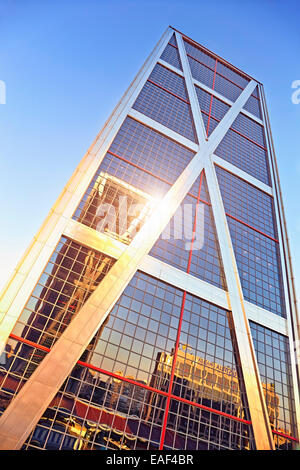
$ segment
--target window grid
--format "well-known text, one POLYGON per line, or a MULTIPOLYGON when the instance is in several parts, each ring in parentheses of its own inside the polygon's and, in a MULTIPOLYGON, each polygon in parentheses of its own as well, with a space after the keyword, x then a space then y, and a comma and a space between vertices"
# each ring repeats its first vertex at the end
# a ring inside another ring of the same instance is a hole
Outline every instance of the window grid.
POLYGON ((184 78, 180 75, 178 75, 161 64, 157 64, 154 68, 148 79, 150 81, 162 87, 171 93, 181 98, 186 101, 188 100, 188 96, 186 90, 184 78))
POLYGON ((229 99, 234 102, 238 97, 243 89, 242 87, 220 74, 218 72, 214 73, 215 59, 213 66, 209 66, 188 53, 187 55, 191 70, 192 76, 197 80, 201 82, 210 88, 213 88, 214 83, 214 89, 225 97, 229 99))
POLYGON ((195 46, 184 40, 184 44, 186 51, 187 55, 192 57, 208 67, 209 68, 213 70, 214 70, 215 64, 215 58, 211 55, 205 52, 199 48, 195 46))
MULTIPOLYGON (((126 118, 98 169, 79 205, 73 217, 76 220, 95 229, 101 229, 100 223, 104 215, 97 213, 101 203, 113 204, 117 207, 115 213, 118 217, 120 210, 120 199, 123 195, 127 195, 127 208, 133 207, 136 202, 142 202, 148 194, 152 194, 155 200, 163 196, 176 180, 193 157, 194 152, 136 121, 130 118, 126 118), (168 174, 168 181, 164 178, 168 174), (142 192, 137 194, 136 190, 142 192)), ((196 188, 192 187, 191 194, 196 197, 196 188)), ((118 224, 119 234, 125 229, 118 224)), ((123 236, 122 240, 126 242, 123 236)))
POLYGON ((74 214, 74 218, 79 222, 107 235, 116 238, 124 243, 130 243, 154 208, 155 203, 155 199, 146 193, 142 192, 118 179, 113 178, 110 174, 102 171, 97 171, 97 177, 93 178, 92 182, 74 214))
POLYGON ((175 35, 174 33, 171 37, 170 41, 169 42, 170 44, 176 47, 178 47, 177 42, 175 35))
POLYGON ((215 61, 217 60, 217 67, 216 71, 219 76, 225 79, 243 90, 249 82, 248 78, 244 77, 239 73, 235 71, 229 66, 225 64, 218 58, 216 58, 208 53, 203 51, 200 47, 197 47, 192 45, 186 41, 184 41, 185 46, 186 50, 188 56, 192 57, 200 63, 213 70, 215 65, 215 61))
POLYGON ((264 127, 244 114, 240 113, 232 124, 231 128, 245 137, 252 141, 266 150, 265 144, 264 131, 264 127))
MULTIPOLYGON (((217 80, 216 89, 234 102, 241 92, 237 88, 243 89, 248 84, 249 80, 244 78, 216 59, 197 48, 186 42, 185 45, 193 77, 211 88, 212 88, 214 74, 212 73, 215 65, 215 60, 217 63, 217 69, 216 71, 218 76, 217 80), (223 79, 228 79, 233 86, 230 88, 230 84, 223 79)), ((261 110, 258 90, 257 86, 244 107, 244 109, 255 115, 257 117, 261 119, 261 110)))
POLYGON ((226 213, 237 218, 264 233, 264 234, 276 239, 277 235, 276 225, 275 221, 274 202, 272 197, 242 179, 218 166, 215 166, 216 171, 226 213))
MULTIPOLYGON (((102 409, 98 416, 94 412, 95 404, 99 404, 99 395, 105 395, 104 401, 109 393, 103 381, 91 384, 91 380, 86 380, 81 387, 82 392, 78 397, 85 399, 85 403, 78 399, 75 404, 71 405, 64 400, 62 395, 56 397, 47 410, 23 447, 23 449, 38 449, 45 448, 51 450, 63 449, 68 450, 92 450, 103 449, 103 434, 99 436, 97 427, 109 434, 105 444, 106 448, 127 450, 134 449, 151 449, 151 444, 157 448, 157 441, 146 444, 145 433, 138 443, 127 447, 128 441, 134 440, 134 435, 131 428, 137 421, 130 422, 131 426, 129 433, 124 432, 125 426, 121 426, 122 432, 118 429, 114 431, 102 422, 107 420, 108 410, 102 409), (112 432, 120 441, 111 445, 107 444, 112 432), (70 419, 70 412, 76 414, 70 419), (81 405, 78 412, 76 406, 81 405), (92 420, 85 422, 88 418, 92 420)), ((203 413, 204 419, 204 426, 211 426, 212 422, 224 417, 229 419, 228 423, 224 420, 220 427, 219 434, 222 430, 226 434, 229 425, 232 429, 229 437, 230 449, 236 448, 237 440, 234 434, 240 434, 234 431, 240 426, 240 432, 244 437, 241 441, 242 448, 254 448, 254 441, 249 426, 251 422, 237 417, 225 414, 217 410, 212 410, 202 405, 171 395, 171 399, 178 405, 187 404, 200 409, 199 413, 203 413), (208 417, 211 412, 211 419, 208 417)), ((134 381, 128 378, 98 369, 90 364, 78 360, 78 364, 92 371, 98 371, 107 378, 115 378, 120 382, 129 383, 139 388, 144 388, 157 393, 159 397, 166 397, 166 393, 148 387, 142 382, 134 381)), ((295 437, 272 429, 274 439, 276 447, 291 449, 298 441, 295 437)), ((13 396, 13 388, 17 390, 18 386, 12 379, 8 384, 6 380, 4 385, 12 388, 2 388, 0 395, 0 416, 13 396)), ((190 446, 189 450, 196 449, 203 450, 222 449, 223 447, 216 447, 216 442, 199 442, 197 446, 189 441, 190 446)), ((164 449, 170 448, 170 440, 174 446, 174 438, 167 427, 164 449)), ((139 404, 144 404, 143 390, 135 401, 134 410, 139 404)), ((176 444, 176 448, 186 449, 187 442, 180 440, 181 445, 176 444)), ((35 345, 38 351, 45 350, 49 353, 50 349, 39 345, 35 345)), ((31 343, 22 338, 14 337, 22 342, 31 343)), ((201 419, 197 413, 197 420, 200 426, 201 419)), ((114 424, 114 416, 109 422, 114 424)), ((209 436, 209 429, 204 435, 209 436)), ((171 427, 174 431, 174 422, 171 427)), ((194 438, 194 428, 192 432, 194 438)), ((110 410, 110 419, 112 414, 110 410)), ((148 438, 150 433, 148 429, 148 438)))
MULTIPOLYGON (((130 182, 134 182, 139 189, 144 189, 149 192, 151 191, 157 197, 162 197, 173 183, 162 178, 154 174, 150 174, 144 169, 136 168, 134 163, 124 161, 121 156, 115 155, 111 155, 109 151, 99 168, 80 204, 74 214, 73 218, 91 227, 95 226, 93 216, 89 219, 83 215, 88 214, 89 210, 82 210, 87 199, 90 195, 101 172, 106 172, 110 175, 116 176, 130 182)), ((197 199, 197 188, 195 183, 188 194, 190 198, 197 199)), ((201 202, 208 204, 207 203, 206 196, 203 192, 201 202)))
POLYGON ((241 76, 241 75, 234 71, 226 65, 219 61, 218 62, 217 69, 217 73, 221 75, 237 85, 244 89, 248 84, 249 83, 249 79, 247 79, 241 76))
POLYGON ((215 83, 215 90, 222 95, 229 99, 233 102, 237 101, 236 100, 240 95, 243 89, 236 84, 223 77, 218 74, 216 74, 215 83))
MULTIPOLYGON (((151 193, 155 197, 162 197, 167 191, 171 183, 158 175, 152 173, 124 158, 120 155, 110 153, 110 150, 106 155, 99 167, 85 194, 81 202, 90 194, 101 172, 105 172, 112 176, 117 178, 125 182, 146 193, 151 193)), ((77 220, 81 212, 76 211, 73 217, 77 220)), ((171 171, 169 176, 172 176, 171 171)))
POLYGON ((176 40, 174 36, 174 34, 164 50, 160 58, 169 63, 180 70, 182 70, 182 67, 179 54, 176 40))
POLYGON ((258 88, 257 86, 254 91, 251 96, 250 96, 243 109, 245 109, 246 110, 260 119, 262 119, 261 107, 260 102, 258 88))
POLYGON ((190 105, 177 98, 168 92, 159 88, 150 82, 146 82, 133 106, 133 108, 180 134, 192 141, 197 142, 190 105))
MULTIPOLYGON (((207 92, 196 86, 195 88, 197 96, 202 113, 203 118, 206 130, 207 136, 209 136, 227 112, 230 106, 220 100, 211 94, 207 92)), ((213 84, 213 90, 214 88, 214 82, 213 84)))
MULTIPOLYGON (((223 118, 227 112, 230 106, 206 91, 197 86, 195 86, 196 93, 205 123, 210 123, 211 118, 213 121, 211 130, 206 124, 206 128, 211 132, 207 132, 207 135, 210 135, 212 131, 223 118)), ((243 114, 239 114, 233 123, 230 129, 258 146, 264 150, 266 150, 265 146, 264 131, 263 126, 257 123, 243 114)), ((214 90, 214 82, 212 88, 214 90)))
POLYGON ((196 201, 189 196, 185 197, 183 202, 178 209, 168 225, 152 248, 149 254, 179 269, 186 271, 195 276, 221 288, 226 290, 226 282, 222 264, 220 251, 217 239, 213 217, 210 205, 208 192, 205 179, 200 176, 196 182, 198 186, 198 200, 196 201), (191 246, 191 241, 195 233, 199 236, 191 252, 187 247, 191 246), (189 234, 186 233, 186 226, 190 227, 189 234), (198 219, 195 226, 196 215, 198 219), (189 222, 185 217, 189 216, 189 222), (190 214, 192 214, 192 218, 190 221, 190 214))
POLYGON ((188 55, 188 60, 191 72, 193 78, 202 83, 210 88, 212 88, 214 76, 214 70, 208 68, 204 65, 202 63, 198 63, 195 59, 188 55))
MULTIPOLYGON (((94 290, 99 284, 114 263, 111 258, 101 253, 78 244, 69 239, 62 237, 41 276, 13 329, 12 334, 47 348, 51 348, 94 290)), ((46 354, 29 345, 14 341, 8 342, 4 368, 5 373, 2 384, 5 389, 5 383, 17 379, 21 383, 29 378, 46 354)))
POLYGON ((219 123, 219 121, 215 119, 211 116, 209 116, 203 112, 202 114, 203 122, 206 130, 206 134, 208 138, 215 129, 219 123))
POLYGON ((277 243, 261 234, 233 219, 227 218, 239 273, 245 299, 282 317, 286 316, 282 276, 278 242, 277 243))
MULTIPOLYGON (((127 117, 121 127, 108 151, 119 155, 160 177, 166 177, 168 174, 168 180, 173 184, 180 174, 192 159, 195 153, 182 145, 176 142, 154 130, 132 119, 127 117)), ((132 179, 128 183, 133 184, 132 179)))
POLYGON ((270 180, 269 169, 267 159, 267 152, 256 144, 246 139, 231 129, 229 129, 214 153, 225 160, 229 162, 268 185, 270 185, 270 180))
MULTIPOLYGON (((295 404, 293 399, 290 354, 288 338, 274 331, 250 321, 251 332, 256 353, 263 388, 271 426, 273 431, 289 436, 296 436, 296 431, 295 404)), ((273 433, 276 448, 286 450, 292 448, 293 441, 273 433)))
MULTIPOLYGON (((239 73, 235 71, 229 66, 225 64, 220 60, 206 52, 202 51, 200 47, 196 47, 186 41, 184 41, 186 51, 191 71, 193 77, 207 86, 217 91, 229 99, 234 102, 249 82, 248 78, 244 77, 239 73), (213 73, 215 65, 217 65, 215 78, 213 73)), ((244 109, 261 119, 261 109, 258 88, 257 86, 248 100, 244 107, 244 109)))
MULTIPOLYGON (((180 396, 165 392, 168 386, 170 370, 165 363, 163 377, 156 372, 158 362, 164 353, 160 343, 156 360, 147 377, 136 377, 133 369, 124 369, 124 355, 120 354, 120 360, 106 373, 100 369, 98 374, 97 358, 101 355, 98 347, 106 330, 111 332, 114 323, 109 320, 100 329, 85 355, 85 362, 79 361, 65 382, 59 393, 25 444, 24 448, 71 448, 76 449, 104 448, 113 449, 117 447, 141 449, 157 449, 161 443, 165 448, 184 449, 249 448, 254 445, 251 427, 242 410, 240 416, 227 414, 232 408, 217 402, 224 396, 218 394, 214 400, 212 391, 209 401, 199 399, 202 391, 198 390, 197 402, 190 401, 180 396), (164 413, 168 396, 171 400, 168 417, 165 422, 164 413), (162 389, 153 388, 159 383, 162 389)), ((138 271, 120 298, 110 315, 115 314, 121 319, 125 317, 120 309, 125 307, 129 313, 139 312, 139 318, 143 317, 149 321, 157 321, 163 324, 167 320, 174 323, 174 331, 178 330, 180 316, 183 316, 183 336, 185 333, 185 321, 208 322, 201 327, 206 329, 208 335, 214 334, 215 326, 218 330, 217 335, 225 341, 225 349, 231 353, 229 330, 226 311, 200 299, 188 294, 183 308, 183 291, 142 273, 138 271), (154 316, 149 317, 144 307, 151 304, 154 316), (171 301, 172 310, 169 315, 166 306, 171 301)), ((209 348, 207 351, 197 350, 199 354, 203 354, 203 359, 211 368, 211 361, 219 362, 221 356, 209 348)), ((172 360, 174 353, 174 338, 168 337, 170 341, 167 353, 172 360)), ((225 354, 223 360, 227 365, 227 375, 234 356, 225 354)), ((143 325, 149 333, 153 333, 153 324, 143 325)), ((177 394, 178 384, 178 374, 172 390, 177 394)), ((238 396, 238 381, 234 392, 238 396)), ((177 365, 180 358, 177 354, 177 365)), ((132 341, 132 347, 137 341, 132 341)))

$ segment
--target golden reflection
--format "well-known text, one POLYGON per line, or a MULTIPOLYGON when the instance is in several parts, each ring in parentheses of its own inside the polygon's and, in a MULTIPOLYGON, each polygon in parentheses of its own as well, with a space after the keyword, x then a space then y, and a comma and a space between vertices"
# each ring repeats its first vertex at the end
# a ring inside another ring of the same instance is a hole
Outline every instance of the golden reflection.
POLYGON ((128 245, 140 229, 146 218, 151 213, 157 202, 155 198, 120 179, 110 175, 105 172, 101 172, 97 178, 78 216, 78 221, 100 232, 104 232, 108 235, 128 245))

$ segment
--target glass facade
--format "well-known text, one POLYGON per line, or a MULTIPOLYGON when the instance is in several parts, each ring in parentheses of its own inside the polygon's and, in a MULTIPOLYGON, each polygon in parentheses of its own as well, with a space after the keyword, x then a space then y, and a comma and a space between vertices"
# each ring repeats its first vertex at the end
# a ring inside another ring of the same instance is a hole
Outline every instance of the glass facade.
POLYGON ((219 246, 216 234, 209 196, 207 190, 204 171, 200 176, 168 225, 150 252, 151 255, 198 278, 202 279, 219 287, 225 289, 226 285, 219 246), (198 196, 193 195, 198 190, 198 196))
POLYGON ((133 108, 192 141, 197 142, 190 104, 187 98, 187 93, 185 87, 184 78, 163 66, 158 63, 150 75, 133 106, 133 108))
POLYGON ((281 265, 273 198, 269 195, 236 176, 216 166, 216 171, 227 217, 233 245, 245 299, 281 316, 286 316, 281 265))
POLYGON ((195 88, 197 96, 202 113, 203 121, 205 126, 207 137, 211 134, 212 131, 216 128, 218 124, 223 118, 227 112, 230 106, 214 96, 215 95, 211 94, 196 86, 195 88))
POLYGON ((167 62, 173 66, 182 71, 182 67, 179 54, 178 51, 177 42, 174 36, 172 36, 172 37, 168 44, 164 50, 161 56, 161 59, 167 62))
MULTIPOLYGON (((72 230, 57 232, 48 261, 39 264, 39 273, 30 289, 24 290, 23 301, 12 305, 11 310, 17 315, 0 359, 0 414, 10 415, 11 403, 17 402, 21 388, 31 382, 46 356, 50 354, 83 306, 110 276, 113 287, 115 268, 118 264, 117 250, 111 251, 111 245, 126 253, 142 235, 143 229, 163 198, 183 174, 187 177, 191 162, 203 148, 193 114, 199 105, 205 130, 203 141, 214 141, 214 130, 228 119, 230 123, 209 157, 221 195, 219 213, 225 214, 220 224, 228 230, 228 245, 219 243, 220 227, 205 165, 194 176, 194 183, 187 187, 183 198, 176 200, 176 211, 148 251, 147 263, 138 267, 91 336, 79 359, 74 360, 61 385, 22 443, 22 449, 115 450, 226 450, 248 450, 261 448, 249 397, 249 379, 243 368, 244 361, 253 362, 253 383, 259 373, 271 432, 277 449, 290 449, 297 444, 297 404, 293 372, 294 363, 286 320, 292 313, 285 287, 287 283, 281 229, 271 168, 261 85, 227 62, 185 36, 170 28, 155 57, 132 86, 132 98, 126 100, 124 117, 120 118, 122 108, 117 108, 117 117, 105 138, 99 161, 92 171, 86 166, 86 187, 75 192, 73 206, 67 207, 72 230), (252 304, 251 333, 256 359, 241 356, 245 353, 239 344, 226 267, 230 245, 232 246, 243 293, 244 311, 252 304), (191 73, 187 76, 184 64, 188 64, 191 73), (253 311, 257 312, 257 321, 253 320, 253 311), (268 328, 274 319, 274 330, 268 328)), ((38 270, 32 262, 28 284, 38 270)))
POLYGON ((256 352, 258 364, 265 396, 267 408, 272 429, 275 431, 274 437, 276 448, 284 450, 292 449, 293 440, 286 436, 295 436, 296 432, 295 402, 293 397, 290 350, 287 337, 253 322, 250 322, 252 336, 256 352))
POLYGON ((26 448, 65 448, 71 446, 86 449, 158 449, 160 445, 165 449, 248 449, 253 447, 253 439, 248 417, 246 398, 237 370, 233 333, 230 328, 230 313, 198 298, 142 273, 138 272, 129 284, 85 353, 85 363, 78 364, 24 446, 26 448), (75 429, 79 433, 75 440, 75 429))
POLYGON ((55 343, 80 309, 99 284, 114 262, 110 257, 84 246, 78 244, 69 239, 62 237, 43 272, 34 290, 30 296, 12 332, 11 337, 6 346, 5 356, 2 361, 2 377, 1 390, 5 392, 6 398, 10 401, 19 390, 21 385, 30 377, 45 356, 48 351, 55 343))

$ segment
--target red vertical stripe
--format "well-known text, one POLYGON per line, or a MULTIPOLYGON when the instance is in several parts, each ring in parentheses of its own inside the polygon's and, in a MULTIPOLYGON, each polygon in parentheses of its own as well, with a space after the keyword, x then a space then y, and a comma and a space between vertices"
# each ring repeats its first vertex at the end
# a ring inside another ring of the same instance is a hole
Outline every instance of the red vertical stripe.
MULTIPOLYGON (((182 301, 179 322, 176 340, 171 371, 167 400, 165 410, 163 423, 162 427, 162 431, 159 450, 162 450, 164 446, 167 422, 169 411, 175 372, 175 369, 179 345, 182 323, 186 297, 187 292, 184 290, 182 301)), ((193 227, 193 231, 189 256, 187 268, 187 273, 190 273, 190 268, 193 248, 193 244, 195 239, 197 219, 197 211, 199 204, 202 185, 203 175, 204 170, 202 170, 200 177, 199 187, 196 205, 195 212, 193 227)))

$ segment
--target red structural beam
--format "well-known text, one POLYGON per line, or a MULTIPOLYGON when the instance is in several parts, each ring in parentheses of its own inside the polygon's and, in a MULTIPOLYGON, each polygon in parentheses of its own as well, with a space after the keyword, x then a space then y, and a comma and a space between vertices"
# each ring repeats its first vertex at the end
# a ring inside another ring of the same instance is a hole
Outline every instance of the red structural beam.
MULTIPOLYGON (((143 383, 137 382, 135 380, 119 375, 115 373, 98 367, 89 363, 78 360, 76 364, 81 365, 90 369, 117 379, 145 389, 151 392, 159 394, 168 397, 169 395, 173 399, 205 410, 228 418, 246 424, 251 424, 251 421, 246 420, 212 408, 183 398, 155 388, 143 383)), ((33 347, 44 351, 48 353, 51 349, 38 344, 31 341, 25 338, 20 337, 12 333, 11 332, 10 338, 18 341, 33 347)))
MULTIPOLYGON (((231 127, 230 126, 230 130, 231 130, 237 134, 238 134, 247 140, 259 147, 265 151, 267 151, 267 148, 261 145, 252 139, 245 135, 235 129, 231 127)), ((210 109, 208 114, 205 110, 201 109, 201 112, 210 118, 211 118, 219 123, 221 120, 210 114, 210 109)), ((219 99, 215 97, 214 97, 214 99, 219 99)), ((212 97, 213 97, 212 93, 211 96, 212 97)), ((259 123, 258 125, 260 125, 259 123)))
MULTIPOLYGON (((252 425, 252 422, 229 414, 206 406, 186 399, 155 388, 150 386, 119 375, 114 373, 85 362, 81 361, 77 361, 77 364, 88 368, 131 384, 145 389, 150 391, 167 397, 170 395, 170 398, 178 401, 184 403, 194 406, 207 411, 248 425, 252 425)), ((47 353, 51 351, 51 349, 33 342, 27 339, 23 338, 11 333, 9 338, 16 340, 40 350, 47 352, 47 353)), ((281 432, 272 429, 272 433, 278 435, 295 442, 299 442, 297 438, 281 432)))
POLYGON ((182 37, 197 48, 202 50, 207 54, 213 56, 213 58, 217 58, 220 62, 227 66, 234 71, 240 75, 245 78, 252 79, 256 81, 258 80, 253 79, 250 75, 241 70, 223 58, 214 53, 204 46, 200 44, 172 26, 169 27, 183 36, 182 37))
MULTIPOLYGON (((184 291, 183 294, 180 313, 179 322, 176 339, 171 371, 169 385, 167 401, 165 407, 164 418, 162 426, 162 431, 159 449, 162 450, 164 447, 166 429, 172 392, 173 382, 174 382, 175 370, 177 358, 179 346, 184 312, 187 291, 184 291)), ((197 219, 197 208, 198 208, 201 191, 204 170, 202 170, 200 177, 196 207, 194 220, 193 227, 193 232, 187 267, 187 273, 190 273, 190 268, 192 256, 192 250, 195 237, 197 219)))
POLYGON ((273 429, 272 428, 272 432, 275 434, 296 442, 299 442, 298 439, 287 434, 277 431, 273 429))
POLYGON ((242 224, 268 238, 277 243, 279 243, 279 240, 274 238, 267 234, 241 220, 230 214, 226 212, 225 213, 226 215, 236 221, 242 224))
MULTIPOLYGON (((193 56, 191 54, 187 53, 187 56, 191 58, 199 63, 212 71, 214 71, 212 68, 198 59, 197 59, 193 56)), ((231 80, 227 77, 223 75, 219 72, 216 72, 218 75, 230 82, 239 88, 243 90, 243 88, 239 85, 231 80)), ((261 99, 253 94, 250 96, 252 96, 259 101, 261 99)), ((170 45, 175 48, 178 49, 178 47, 173 44, 172 45, 169 41, 168 45, 170 45)), ((224 61, 218 57, 218 59, 217 59, 220 63, 224 63, 226 61, 224 61)), ((232 67, 228 67, 231 69, 232 69, 232 67)))
MULTIPOLYGON (((134 163, 123 157, 115 153, 108 150, 107 153, 121 160, 138 169, 161 181, 169 185, 175 184, 161 177, 146 169, 139 165, 134 163)), ((198 197, 191 193, 186 194, 194 199, 198 199, 196 198, 198 197)), ((210 203, 206 201, 200 199, 200 201, 208 205, 210 205, 210 203)))
POLYGON ((149 79, 146 81, 165 91, 178 99, 189 105, 190 105, 189 101, 188 101, 185 99, 174 93, 150 79, 149 79))
MULTIPOLYGON (((150 171, 145 169, 139 165, 136 164, 117 154, 110 151, 106 152, 117 158, 137 168, 155 178, 156 178, 169 185, 172 185, 173 183, 155 174, 150 171)), ((277 243, 279 243, 280 242, 276 239, 267 234, 239 219, 232 215, 227 212, 226 211, 226 215, 231 218, 248 227, 263 235, 277 243)), ((199 202, 201 202, 209 206, 211 206, 210 202, 208 202, 204 200, 199 197, 199 202)), ((198 197, 190 193, 186 194, 195 199, 198 197)))

